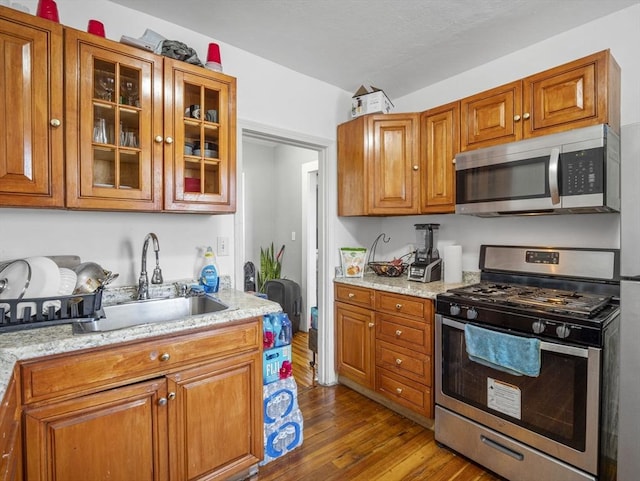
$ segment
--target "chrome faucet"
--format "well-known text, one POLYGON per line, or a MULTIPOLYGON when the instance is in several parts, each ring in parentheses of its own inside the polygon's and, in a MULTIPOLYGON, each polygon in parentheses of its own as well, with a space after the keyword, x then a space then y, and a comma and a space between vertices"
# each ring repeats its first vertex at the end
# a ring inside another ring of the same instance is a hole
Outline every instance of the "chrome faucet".
POLYGON ((157 236, 153 233, 148 233, 144 240, 142 253, 141 270, 139 279, 138 294, 138 299, 149 299, 149 284, 146 267, 147 259, 147 252, 150 239, 152 241, 156 259, 156 265, 153 272, 151 282, 154 284, 161 284, 163 280, 162 274, 159 263, 159 244, 157 236))

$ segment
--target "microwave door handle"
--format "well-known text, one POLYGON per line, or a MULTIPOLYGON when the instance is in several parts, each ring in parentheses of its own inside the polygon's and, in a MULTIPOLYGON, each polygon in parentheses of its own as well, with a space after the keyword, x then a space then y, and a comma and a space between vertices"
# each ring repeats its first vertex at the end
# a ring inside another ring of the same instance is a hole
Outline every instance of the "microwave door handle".
POLYGON ((552 204, 556 205, 560 203, 559 189, 558 182, 558 169, 560 152, 560 148, 552 148, 550 153, 549 168, 548 175, 549 187, 551 198, 552 204))

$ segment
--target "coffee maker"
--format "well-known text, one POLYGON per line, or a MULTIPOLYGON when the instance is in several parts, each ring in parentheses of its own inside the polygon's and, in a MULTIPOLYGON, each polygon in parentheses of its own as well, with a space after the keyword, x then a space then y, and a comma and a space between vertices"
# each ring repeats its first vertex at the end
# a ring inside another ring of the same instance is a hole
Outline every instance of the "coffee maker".
POLYGON ((431 282, 440 280, 442 275, 442 260, 437 249, 437 235, 440 224, 415 224, 416 232, 416 245, 415 258, 414 262, 410 264, 408 271, 408 280, 425 282, 431 282))

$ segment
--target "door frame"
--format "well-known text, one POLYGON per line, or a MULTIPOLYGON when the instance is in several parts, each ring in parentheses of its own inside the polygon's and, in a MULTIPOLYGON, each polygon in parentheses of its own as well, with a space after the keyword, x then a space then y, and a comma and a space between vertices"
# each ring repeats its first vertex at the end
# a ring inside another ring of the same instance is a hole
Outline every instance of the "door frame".
POLYGON ((335 331, 333 320, 333 292, 330 274, 334 271, 330 264, 330 257, 326 254, 330 246, 334 245, 332 229, 329 228, 329 212, 330 208, 329 181, 330 175, 336 175, 334 166, 337 154, 335 140, 317 137, 245 120, 238 120, 237 151, 237 181, 238 187, 237 208, 234 220, 235 280, 236 289, 244 290, 244 231, 243 224, 244 190, 242 171, 243 161, 243 140, 247 138, 260 139, 316 151, 318 152, 318 293, 317 301, 318 309, 318 347, 317 368, 318 384, 331 385, 337 382, 334 359, 335 331))

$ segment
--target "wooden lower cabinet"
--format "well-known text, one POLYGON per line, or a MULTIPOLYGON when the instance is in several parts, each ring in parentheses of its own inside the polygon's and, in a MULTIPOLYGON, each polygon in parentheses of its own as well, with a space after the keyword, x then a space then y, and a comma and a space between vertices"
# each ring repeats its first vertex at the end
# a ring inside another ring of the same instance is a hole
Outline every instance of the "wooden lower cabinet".
POLYGON ((0 411, 0 481, 20 481, 23 479, 22 465, 22 438, 21 434, 20 411, 21 407, 18 400, 18 393, 16 377, 14 373, 9 380, 1 406, 0 411))
POLYGON ((47 405, 43 407, 25 410, 24 419, 26 446, 26 479, 31 480, 81 481, 106 479, 115 480, 160 481, 168 479, 166 423, 162 421, 166 416, 166 380, 158 379, 47 405), (160 399, 165 399, 165 404, 160 403, 160 399))
POLYGON ((432 300, 336 283, 336 300, 335 304, 337 364, 338 377, 344 382, 362 389, 363 394, 387 399, 393 404, 389 407, 399 406, 419 415, 421 419, 433 419, 433 341, 433 307, 432 300))
MULTIPOLYGON (((61 390, 59 396, 26 403, 23 408, 25 478, 31 481, 74 481, 99 480, 122 481, 186 481, 227 479, 248 470, 262 459, 263 450, 261 322, 256 318, 239 324, 175 336, 170 340, 166 337, 97 350, 108 360, 102 369, 117 368, 119 375, 117 385, 99 373, 86 372, 86 385, 92 386, 92 393, 77 382, 75 397, 69 389, 61 390), (219 354, 209 351, 206 359, 196 354, 218 344, 217 339, 230 339, 235 336, 240 347, 234 352, 221 343, 219 354), (124 377, 123 366, 130 366, 130 380, 124 377), (142 371, 143 358, 148 358, 149 366, 142 371), (190 344, 194 356, 185 356, 190 344)), ((83 353, 25 362, 21 367, 24 394, 37 392, 39 374, 64 369, 67 362, 83 363, 83 353)), ((94 363, 96 349, 84 352, 94 363)))

